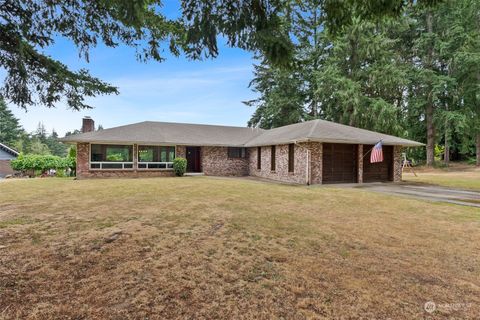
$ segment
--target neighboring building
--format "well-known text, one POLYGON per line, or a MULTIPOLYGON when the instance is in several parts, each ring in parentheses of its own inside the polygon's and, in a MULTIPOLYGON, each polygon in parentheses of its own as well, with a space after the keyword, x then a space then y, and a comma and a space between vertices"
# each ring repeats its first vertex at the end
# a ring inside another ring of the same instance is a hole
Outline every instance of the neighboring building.
POLYGON ((267 130, 252 128, 191 124, 155 122, 149 121, 97 131, 93 131, 94 121, 88 117, 83 119, 83 133, 63 138, 63 142, 77 144, 77 178, 104 177, 128 177, 173 176, 172 162, 175 157, 183 157, 187 159, 187 172, 202 172, 206 175, 227 176, 253 176, 300 184, 347 183, 382 181, 401 181, 401 147, 424 145, 417 142, 322 120, 315 120, 267 130), (370 164, 369 150, 380 140, 383 144, 384 162, 370 164))
POLYGON ((4 178, 6 176, 14 173, 14 171, 11 167, 10 162, 11 160, 16 158, 19 154, 18 152, 1 143, 0 144, 0 178, 4 178))

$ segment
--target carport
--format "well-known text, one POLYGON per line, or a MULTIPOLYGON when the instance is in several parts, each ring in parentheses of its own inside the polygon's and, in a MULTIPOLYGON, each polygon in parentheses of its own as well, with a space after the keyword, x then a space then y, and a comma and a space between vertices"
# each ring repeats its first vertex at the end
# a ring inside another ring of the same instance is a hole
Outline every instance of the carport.
POLYGON ((322 182, 325 184, 338 183, 353 183, 357 182, 357 153, 358 146, 354 144, 346 144, 324 143, 323 148, 322 182))
MULTIPOLYGON (((322 183, 327 184, 339 183, 378 182, 383 182, 394 181, 394 146, 388 145, 382 145, 384 161, 376 163, 370 163, 370 155, 373 145, 367 144, 323 143, 322 166, 322 183)), ((399 162, 402 159, 398 158, 399 162)))
POLYGON ((384 161, 375 163, 370 163, 370 151, 373 147, 373 145, 363 145, 363 182, 382 182, 393 181, 393 171, 394 167, 393 162, 393 146, 382 146, 383 152, 384 161))

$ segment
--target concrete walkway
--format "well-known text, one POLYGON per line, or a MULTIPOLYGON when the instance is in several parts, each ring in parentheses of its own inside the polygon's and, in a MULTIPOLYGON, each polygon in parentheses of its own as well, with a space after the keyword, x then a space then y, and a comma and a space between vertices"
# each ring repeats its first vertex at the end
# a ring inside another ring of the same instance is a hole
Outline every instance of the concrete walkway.
MULTIPOLYGON (((371 191, 398 195, 439 202, 444 202, 480 208, 480 192, 476 191, 470 191, 451 188, 431 185, 404 183, 367 183, 363 184, 356 184, 342 185, 345 187, 357 188, 371 191)), ((340 185, 330 185, 338 187, 340 185)))

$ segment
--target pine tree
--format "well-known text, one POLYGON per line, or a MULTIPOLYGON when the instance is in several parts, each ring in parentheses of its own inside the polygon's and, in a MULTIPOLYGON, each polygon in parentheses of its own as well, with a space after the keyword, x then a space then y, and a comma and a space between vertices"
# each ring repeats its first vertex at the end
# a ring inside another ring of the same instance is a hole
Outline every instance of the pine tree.
POLYGON ((46 140, 45 144, 47 145, 49 149, 52 154, 58 156, 63 157, 67 154, 68 146, 60 142, 58 139, 59 138, 57 132, 53 129, 51 133, 46 139, 46 140))
POLYGON ((19 121, 8 108, 4 100, 0 98, 0 142, 10 147, 14 147, 16 141, 19 137, 23 130, 19 123, 19 121))
POLYGON ((298 89, 301 85, 301 81, 296 73, 290 70, 277 68, 268 64, 266 60, 255 66, 255 76, 250 85, 254 91, 260 93, 260 98, 245 102, 245 104, 257 108, 248 123, 249 127, 258 127, 267 129, 295 123, 302 121, 304 114, 304 98, 298 89))
POLYGON ((292 1, 289 13, 285 16, 286 24, 290 29, 292 37, 296 39, 293 58, 288 68, 281 68, 272 64, 263 56, 260 64, 255 66, 255 76, 250 85, 254 91, 260 93, 260 98, 246 102, 247 105, 257 107, 248 124, 250 126, 258 126, 264 128, 271 128, 317 118, 320 112, 320 104, 315 93, 317 89, 316 73, 324 58, 325 43, 322 34, 324 18, 322 14, 322 0, 308 0, 300 2, 292 1))
POLYGON ((317 76, 318 86, 317 95, 322 104, 323 115, 326 119, 349 125, 392 134, 402 134, 402 93, 408 84, 407 71, 399 55, 394 49, 396 45, 396 40, 389 37, 388 32, 401 30, 401 23, 391 21, 387 21, 381 24, 376 24, 353 17, 351 25, 344 28, 341 34, 333 37, 329 55, 317 76))
POLYGON ((37 128, 34 134, 34 138, 35 136, 41 143, 46 144, 47 140, 47 131, 43 122, 39 122, 37 126, 37 128))

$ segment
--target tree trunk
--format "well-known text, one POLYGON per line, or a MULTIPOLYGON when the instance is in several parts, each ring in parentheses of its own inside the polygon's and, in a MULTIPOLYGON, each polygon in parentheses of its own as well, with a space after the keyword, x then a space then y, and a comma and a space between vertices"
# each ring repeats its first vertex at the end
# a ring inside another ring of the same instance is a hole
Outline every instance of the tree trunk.
POLYGON ((430 98, 426 109, 426 113, 427 135, 427 144, 426 148, 427 148, 426 152, 427 160, 427 166, 432 166, 434 163, 434 159, 435 137, 435 131, 433 117, 433 105, 430 101, 430 98))
POLYGON ((444 164, 447 166, 449 166, 450 156, 450 149, 448 137, 448 128, 445 133, 445 140, 444 157, 444 164))
MULTIPOLYGON (((433 98, 433 88, 430 83, 427 95, 426 115, 427 137, 427 146, 426 155, 427 157, 426 162, 427 166, 433 166, 434 162, 435 133, 434 123, 433 118, 434 113, 433 98)), ((433 67, 433 43, 431 43, 428 51, 426 63, 429 69, 433 67)), ((432 14, 431 10, 428 10, 426 18, 427 31, 430 35, 433 31, 432 22, 432 14)))
MULTIPOLYGON (((314 51, 313 58, 313 71, 316 72, 318 68, 317 61, 318 40, 317 31, 318 26, 317 15, 317 11, 316 7, 314 11, 313 9, 313 22, 314 26, 313 31, 313 49, 314 47, 313 53, 314 51)), ((313 118, 318 118, 318 106, 316 96, 315 97, 317 88, 315 79, 310 84, 312 97, 312 103, 311 108, 313 118)))
MULTIPOLYGON (((449 124, 448 120, 446 118, 445 123, 445 129, 444 138, 445 142, 444 149, 444 162, 445 166, 449 166, 450 157, 450 153, 449 136, 450 135, 449 124)), ((449 109, 448 102, 445 102, 445 110, 448 114, 449 109)))
POLYGON ((478 132, 476 136, 476 165, 479 166, 480 166, 480 132, 478 132))

